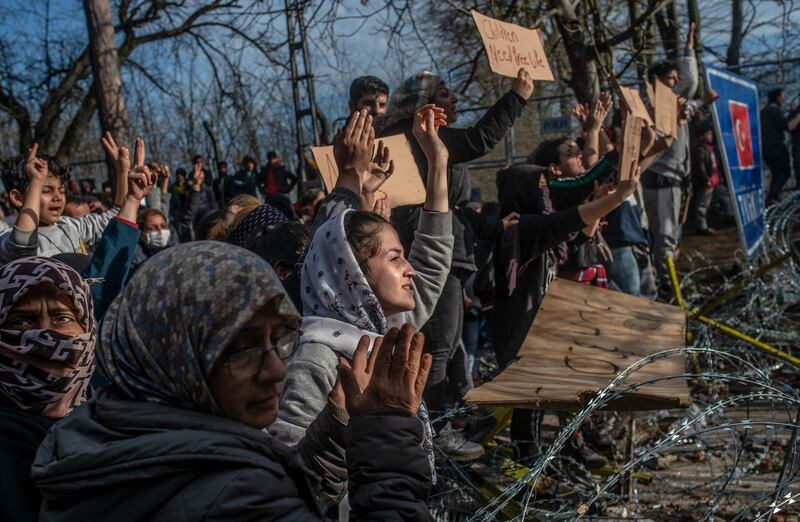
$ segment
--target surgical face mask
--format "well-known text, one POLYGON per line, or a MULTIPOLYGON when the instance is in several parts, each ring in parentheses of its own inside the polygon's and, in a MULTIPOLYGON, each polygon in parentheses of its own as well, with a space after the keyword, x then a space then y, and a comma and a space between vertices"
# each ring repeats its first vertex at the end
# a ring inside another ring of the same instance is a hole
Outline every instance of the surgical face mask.
POLYGON ((149 246, 160 249, 166 247, 170 239, 171 233, 170 229, 164 229, 149 232, 145 234, 145 243, 149 246))

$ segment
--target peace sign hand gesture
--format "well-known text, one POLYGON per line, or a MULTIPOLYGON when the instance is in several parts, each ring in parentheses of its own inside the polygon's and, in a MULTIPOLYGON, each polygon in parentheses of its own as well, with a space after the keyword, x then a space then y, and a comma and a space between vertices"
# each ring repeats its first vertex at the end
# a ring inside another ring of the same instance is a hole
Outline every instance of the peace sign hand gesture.
POLYGON ((28 176, 29 182, 43 184, 47 176, 48 167, 47 166, 47 162, 43 159, 38 157, 38 143, 34 143, 32 147, 28 151, 26 160, 24 164, 24 169, 27 176, 28 176))

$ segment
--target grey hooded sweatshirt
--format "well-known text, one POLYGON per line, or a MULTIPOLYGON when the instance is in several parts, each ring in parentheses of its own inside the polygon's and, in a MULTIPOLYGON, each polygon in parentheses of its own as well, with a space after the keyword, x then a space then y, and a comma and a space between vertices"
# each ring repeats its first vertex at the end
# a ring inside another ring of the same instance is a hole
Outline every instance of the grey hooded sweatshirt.
POLYGON ((429 319, 440 296, 450 268, 453 245, 451 212, 423 212, 407 259, 417 273, 412 282, 416 307, 412 311, 385 317, 374 295, 360 272, 339 278, 331 273, 338 266, 352 266, 355 261, 343 233, 344 211, 358 204, 358 197, 350 191, 336 188, 323 202, 317 221, 330 220, 317 227, 304 263, 301 286, 304 314, 298 347, 289 361, 286 380, 280 403, 278 420, 270 427, 270 433, 288 444, 295 444, 303 438, 307 428, 325 406, 336 379, 339 355, 351 360, 361 336, 367 335, 374 339, 383 328, 411 323, 417 330, 429 319))

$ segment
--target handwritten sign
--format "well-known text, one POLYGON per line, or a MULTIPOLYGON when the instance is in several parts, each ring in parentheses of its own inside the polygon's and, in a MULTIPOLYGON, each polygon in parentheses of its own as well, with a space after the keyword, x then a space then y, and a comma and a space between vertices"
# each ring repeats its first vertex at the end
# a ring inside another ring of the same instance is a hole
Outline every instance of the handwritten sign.
MULTIPOLYGON (((380 189, 388 194, 390 207, 421 204, 425 201, 426 192, 418 169, 412 154, 411 146, 405 134, 398 134, 380 139, 389 148, 391 158, 394 162, 395 168, 394 172, 380 189)), ((323 147, 311 147, 313 155, 328 193, 335 187, 339 174, 331 145, 323 147)))
POLYGON ((629 113, 624 122, 623 137, 623 148, 620 155, 619 166, 619 177, 620 181, 628 180, 636 169, 638 165, 640 153, 642 129, 645 121, 629 113))
POLYGON ((639 91, 631 88, 626 87, 619 85, 619 93, 626 110, 631 113, 634 117, 641 118, 649 126, 654 125, 649 111, 642 100, 639 91))
POLYGON ((671 88, 666 85, 656 78, 655 83, 654 95, 655 117, 655 126, 657 130, 669 136, 677 137, 678 131, 677 118, 678 98, 671 88))
POLYGON ((534 80, 541 80, 552 81, 554 77, 550 68, 539 31, 535 29, 528 29, 514 24, 501 21, 485 16, 473 10, 471 12, 483 41, 491 69, 495 73, 516 78, 520 68, 526 69, 534 80))
MULTIPOLYGON (((660 351, 683 346, 685 342, 685 316, 678 307, 599 288, 558 279, 553 283, 543 301, 533 325, 518 354, 519 358, 493 380, 470 391, 465 397, 467 403, 525 407, 563 411, 577 411, 596 393, 606 387, 615 376, 641 358, 660 351)), ((616 390, 623 395, 612 401, 609 408, 619 410, 647 410, 689 406, 692 401, 684 378, 662 379, 685 374, 685 356, 658 359, 634 372, 616 390), (633 390, 628 386, 648 382, 633 390)))

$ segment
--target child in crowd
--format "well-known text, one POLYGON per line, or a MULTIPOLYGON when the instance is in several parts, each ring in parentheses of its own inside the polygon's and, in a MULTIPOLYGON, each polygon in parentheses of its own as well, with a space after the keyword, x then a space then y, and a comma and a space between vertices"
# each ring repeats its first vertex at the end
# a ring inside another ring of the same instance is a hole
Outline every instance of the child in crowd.
POLYGON ((7 161, 4 167, 2 177, 12 203, 19 211, 15 226, 0 236, 0 263, 6 263, 18 258, 36 256, 48 257, 61 253, 86 253, 100 238, 105 227, 111 219, 119 213, 119 207, 126 192, 128 160, 126 169, 117 168, 117 192, 114 206, 101 214, 88 214, 78 218, 63 216, 66 201, 64 184, 70 177, 70 167, 54 157, 38 153, 38 144, 34 144, 27 154, 7 161))

